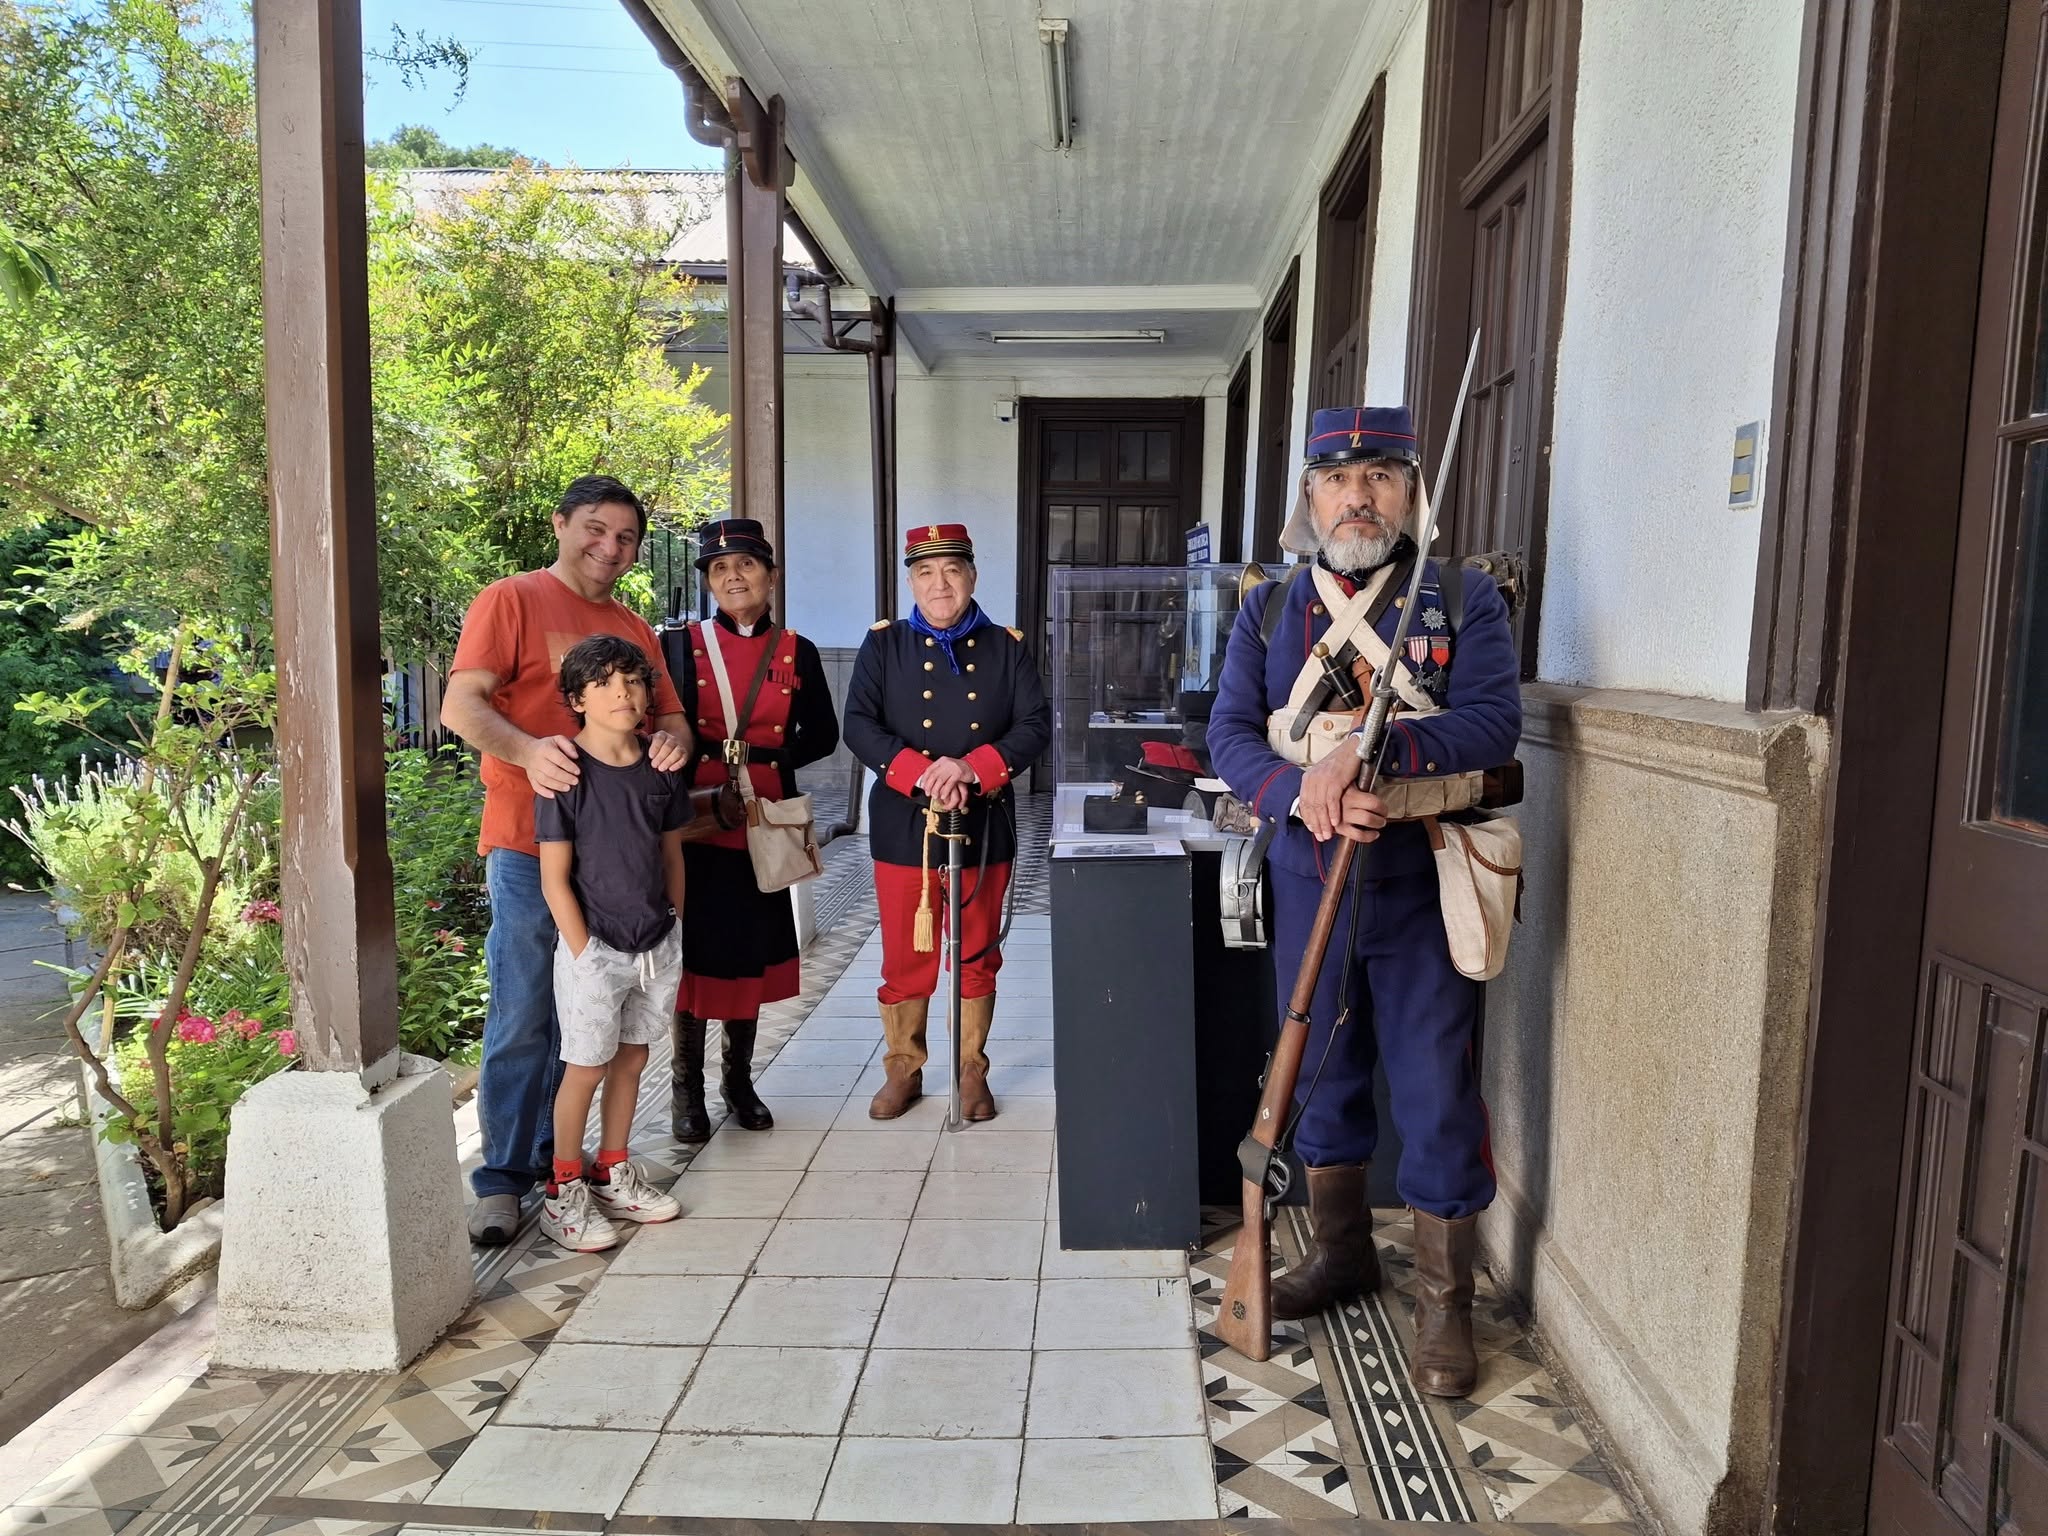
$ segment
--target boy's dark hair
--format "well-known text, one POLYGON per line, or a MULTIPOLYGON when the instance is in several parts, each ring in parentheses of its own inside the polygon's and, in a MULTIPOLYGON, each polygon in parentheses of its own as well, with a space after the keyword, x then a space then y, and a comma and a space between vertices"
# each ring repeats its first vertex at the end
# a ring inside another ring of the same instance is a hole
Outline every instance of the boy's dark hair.
POLYGON ((635 493, 620 480, 606 475, 590 475, 577 478, 566 488, 555 512, 566 521, 571 520, 575 512, 585 507, 606 504, 618 504, 630 507, 636 514, 641 535, 645 535, 649 521, 647 510, 635 493))
POLYGON ((580 641, 563 656, 557 685, 565 702, 572 710, 577 710, 577 701, 586 688, 603 682, 616 673, 641 680, 652 693, 654 672, 647 655, 633 642, 608 634, 597 634, 580 641))

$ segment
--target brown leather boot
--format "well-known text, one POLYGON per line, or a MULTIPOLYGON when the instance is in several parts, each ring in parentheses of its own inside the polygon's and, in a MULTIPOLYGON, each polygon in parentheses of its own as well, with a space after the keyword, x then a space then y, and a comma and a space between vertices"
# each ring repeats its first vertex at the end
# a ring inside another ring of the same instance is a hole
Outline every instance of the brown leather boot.
POLYGON ((992 995, 963 999, 961 1006, 961 1114, 966 1121, 986 1121, 997 1117, 997 1107, 987 1084, 989 1065, 986 1049, 996 998, 992 995))
POLYGON ((922 1096, 921 1068, 927 1058, 926 1027, 929 999, 915 999, 880 1006, 886 1049, 884 1059, 887 1081, 871 1102, 869 1117, 880 1120, 897 1119, 922 1096))
POLYGON ((1436 1397, 1456 1398, 1468 1396, 1477 1381, 1477 1364, 1472 1330, 1473 1272, 1477 1233, 1477 1215, 1451 1220, 1414 1211, 1416 1294, 1414 1320, 1417 1338, 1411 1365, 1411 1378, 1418 1390, 1436 1397))
POLYGON ((1307 1171, 1312 1237, 1309 1253, 1272 1283, 1272 1313, 1276 1319, 1291 1320, 1312 1316, 1327 1306, 1378 1290, 1381 1283, 1381 1270, 1372 1234, 1372 1215, 1366 1199, 1367 1164, 1309 1167, 1307 1171))

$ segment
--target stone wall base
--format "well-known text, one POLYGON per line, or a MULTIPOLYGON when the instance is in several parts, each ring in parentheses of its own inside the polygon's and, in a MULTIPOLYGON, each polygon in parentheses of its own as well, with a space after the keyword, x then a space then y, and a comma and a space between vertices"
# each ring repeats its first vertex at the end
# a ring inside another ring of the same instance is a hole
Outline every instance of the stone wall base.
POLYGON ((1525 689, 1525 915, 1503 976, 1487 986, 1483 1074, 1502 1196, 1481 1227, 1499 1277, 1531 1302, 1540 1331, 1579 1385, 1652 1506, 1674 1534, 1754 1528, 1765 1460, 1804 1055, 1826 737, 1820 721, 1692 699, 1535 685, 1525 689))

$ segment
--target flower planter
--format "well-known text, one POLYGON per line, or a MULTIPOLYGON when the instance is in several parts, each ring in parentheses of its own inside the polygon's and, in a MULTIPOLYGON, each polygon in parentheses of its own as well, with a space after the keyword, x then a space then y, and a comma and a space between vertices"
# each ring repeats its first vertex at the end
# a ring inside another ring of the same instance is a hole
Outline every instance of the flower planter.
POLYGON ((201 1202, 169 1233, 159 1227, 136 1147, 106 1141, 100 1131, 116 1111, 99 1093, 89 1065, 80 1063, 82 1089, 89 1108, 102 1210, 108 1236, 111 1283, 117 1305, 139 1311, 155 1305, 186 1279, 218 1264, 225 1208, 218 1202, 201 1202))

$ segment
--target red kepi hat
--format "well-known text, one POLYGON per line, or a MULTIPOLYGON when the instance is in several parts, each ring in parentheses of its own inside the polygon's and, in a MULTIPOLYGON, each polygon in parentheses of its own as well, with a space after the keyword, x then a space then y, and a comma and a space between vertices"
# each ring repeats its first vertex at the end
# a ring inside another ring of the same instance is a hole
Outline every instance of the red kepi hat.
POLYGON ((967 528, 960 524, 931 524, 914 527, 907 532, 904 561, 907 566, 925 559, 947 556, 958 557, 972 563, 974 559, 973 547, 967 528))

